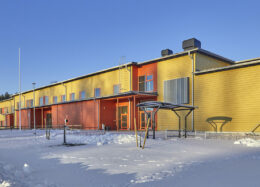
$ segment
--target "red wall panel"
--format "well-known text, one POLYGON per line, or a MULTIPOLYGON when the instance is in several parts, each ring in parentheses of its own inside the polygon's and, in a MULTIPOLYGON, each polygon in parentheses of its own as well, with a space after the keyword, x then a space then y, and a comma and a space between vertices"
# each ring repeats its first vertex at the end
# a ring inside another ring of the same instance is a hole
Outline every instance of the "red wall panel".
POLYGON ((117 129, 116 124, 116 101, 101 101, 100 108, 100 122, 101 126, 103 123, 105 126, 109 126, 111 130, 115 130, 117 129))
POLYGON ((63 127, 65 118, 67 117, 68 121, 68 125, 81 125, 83 130, 84 129, 97 129, 98 125, 99 102, 97 99, 96 101, 92 100, 90 101, 84 101, 72 103, 62 104, 52 106, 52 124, 53 128, 59 128, 63 127))

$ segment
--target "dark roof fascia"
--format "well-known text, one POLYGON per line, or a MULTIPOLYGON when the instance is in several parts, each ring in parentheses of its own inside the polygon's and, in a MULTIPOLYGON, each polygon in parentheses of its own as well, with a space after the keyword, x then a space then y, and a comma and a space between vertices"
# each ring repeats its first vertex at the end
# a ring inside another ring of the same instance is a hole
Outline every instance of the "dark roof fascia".
MULTIPOLYGON (((120 97, 124 96, 137 95, 156 96, 158 96, 158 93, 156 92, 143 92, 135 91, 131 91, 129 92, 125 92, 120 94, 107 96, 101 97, 97 97, 95 98, 93 97, 85 99, 70 101, 65 102, 61 102, 53 104, 40 106, 36 106, 35 108, 37 109, 38 108, 50 107, 51 106, 63 104, 67 104, 79 102, 85 101, 96 100, 112 98, 120 97)), ((28 107, 24 108, 21 108, 21 110, 26 109, 33 109, 34 107, 28 107)), ((20 109, 16 109, 17 112, 20 109)))
MULTIPOLYGON (((36 88, 35 91, 50 87, 58 85, 69 82, 85 78, 100 74, 107 72, 113 71, 119 68, 119 66, 116 66, 114 67, 102 70, 96 72, 81 76, 70 79, 69 79, 62 81, 52 84, 51 84, 44 86, 36 88)), ((137 63, 135 62, 131 62, 123 65, 130 66, 134 65, 137 63)), ((33 89, 31 90, 29 90, 21 93, 21 94, 25 94, 33 91, 33 89)), ((20 94, 18 93, 19 94, 15 94, 12 96, 16 96, 20 94)))
POLYGON ((180 52, 179 53, 175 53, 171 55, 169 55, 162 57, 146 61, 135 64, 138 66, 140 66, 153 63, 159 62, 161 61, 170 59, 175 58, 182 56, 184 56, 188 54, 190 52, 191 54, 197 52, 198 49, 197 48, 192 50, 180 52))
POLYGON ((249 59, 238 61, 236 61, 235 64, 239 64, 249 62, 260 60, 260 57, 258 57, 256 58, 249 59))
POLYGON ((12 94, 11 98, 5 99, 0 101, 0 104, 2 102, 14 100, 13 99, 14 94, 13 96, 12 94))
POLYGON ((221 60, 230 64, 235 64, 235 61, 229 59, 224 57, 211 52, 203 49, 198 49, 198 53, 203 54, 207 56, 212 57, 218 60, 221 60))
POLYGON ((158 62, 169 59, 174 58, 181 57, 179 56, 184 56, 190 53, 191 54, 198 52, 198 53, 203 54, 207 56, 212 57, 218 60, 221 60, 230 64, 234 64, 234 61, 224 57, 211 52, 200 48, 196 48, 191 50, 180 52, 181 53, 177 53, 163 57, 158 58, 146 61, 139 63, 135 64, 138 66, 141 66, 147 64, 158 62))
POLYGON ((230 70, 235 69, 247 67, 251 66, 255 66, 260 64, 260 60, 258 61, 248 62, 244 63, 232 64, 234 65, 227 66, 211 69, 195 72, 195 75, 199 75, 211 73, 217 72, 230 70))

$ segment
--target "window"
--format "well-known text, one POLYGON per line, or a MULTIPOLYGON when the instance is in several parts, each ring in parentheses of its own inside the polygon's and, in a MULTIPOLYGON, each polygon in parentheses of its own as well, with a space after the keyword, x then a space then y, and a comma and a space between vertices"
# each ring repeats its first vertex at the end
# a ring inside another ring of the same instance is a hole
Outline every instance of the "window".
POLYGON ((8 112, 8 107, 5 107, 4 110, 4 112, 2 113, 7 114, 8 112))
POLYGON ((146 90, 144 91, 153 91, 153 75, 148 75, 146 78, 146 90))
POLYGON ((45 96, 44 99, 45 100, 44 103, 46 105, 50 104, 49 103, 49 97, 47 96, 45 96))
POLYGON ((75 100, 75 93, 71 93, 70 96, 70 100, 73 101, 75 100))
POLYGON ((177 104, 188 104, 189 102, 189 78, 187 77, 185 78, 181 78, 164 81, 164 100, 165 102, 169 102, 177 104))
POLYGON ((86 97, 86 92, 85 91, 81 91, 80 94, 80 99, 85 99, 86 97))
POLYGON ((154 90, 153 81, 153 75, 149 75, 145 76, 139 76, 139 80, 138 78, 139 84, 138 84, 139 86, 139 91, 152 91, 154 90))
POLYGON ((18 101, 16 104, 17 109, 20 109, 20 103, 18 101))
POLYGON ((66 100, 66 95, 62 95, 61 98, 61 102, 65 102, 66 100))
POLYGON ((2 108, 0 108, 0 114, 2 114, 2 108))
POLYGON ((28 108, 33 107, 33 99, 29 100, 28 99, 26 104, 28 108))
POLYGON ((11 106, 11 112, 14 113, 14 106, 11 106))
POLYGON ((39 100, 39 105, 42 106, 44 105, 44 97, 40 97, 39 100))
POLYGON ((120 84, 116 84, 118 85, 114 85, 113 88, 114 95, 115 95, 120 93, 120 84))
POLYGON ((56 104, 57 102, 57 96, 53 96, 53 104, 56 104))
POLYGON ((145 91, 145 76, 139 76, 139 91, 145 91))
POLYGON ((95 88, 94 93, 95 98, 96 97, 100 97, 100 92, 101 94, 100 88, 95 88))

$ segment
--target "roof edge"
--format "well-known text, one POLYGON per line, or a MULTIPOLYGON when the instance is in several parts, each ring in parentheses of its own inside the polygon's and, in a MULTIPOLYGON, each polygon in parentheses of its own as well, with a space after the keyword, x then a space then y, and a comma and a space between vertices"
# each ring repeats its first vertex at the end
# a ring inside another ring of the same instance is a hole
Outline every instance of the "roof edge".
POLYGON ((229 70, 234 69, 243 68, 245 67, 259 65, 260 63, 260 59, 256 61, 247 62, 235 64, 228 66, 221 67, 209 69, 201 71, 199 71, 195 72, 195 75, 199 75, 204 74, 216 72, 229 70))

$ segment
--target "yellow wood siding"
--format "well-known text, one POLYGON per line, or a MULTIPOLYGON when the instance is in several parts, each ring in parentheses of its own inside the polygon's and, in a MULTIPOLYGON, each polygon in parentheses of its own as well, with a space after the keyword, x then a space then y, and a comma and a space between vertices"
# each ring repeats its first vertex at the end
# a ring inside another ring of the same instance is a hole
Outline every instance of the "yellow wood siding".
MULTIPOLYGON (((10 113, 12 112, 12 108, 14 104, 13 101, 14 100, 7 100, 3 101, 0 101, 0 108, 7 108, 9 114, 10 113)), ((5 116, 2 112, 2 114, 0 114, 0 121, 5 121, 5 116)))
MULTIPOLYGON (((158 87, 158 101, 164 101, 164 93, 163 95, 164 89, 164 81, 167 80, 176 79, 178 78, 189 77, 189 91, 190 95, 189 100, 191 104, 191 91, 192 69, 192 62, 189 56, 183 56, 181 57, 175 58, 159 62, 158 61, 157 67, 158 75, 158 79, 157 83, 158 87)), ((159 112, 158 110, 157 121, 158 126, 157 129, 160 130, 177 130, 178 128, 178 119, 175 115, 174 112, 170 111, 160 110, 159 112)), ((188 124, 190 130, 191 124, 191 117, 188 118, 188 124)), ((185 112, 181 112, 182 120, 184 116, 185 112)))
MULTIPOLYGON (((125 68, 118 69, 111 71, 102 73, 88 77, 76 80, 73 80, 69 82, 62 84, 55 85, 40 89, 35 91, 35 106, 39 106, 39 98, 45 96, 49 97, 49 104, 53 104, 53 96, 57 96, 58 102, 61 102, 61 96, 67 94, 67 101, 70 101, 70 93, 75 93, 75 98, 77 101, 80 97, 79 93, 82 91, 86 91, 86 98, 94 97, 94 88, 101 88, 101 97, 113 95, 113 86, 116 84, 121 84, 121 92, 125 92, 129 91, 130 83, 129 78, 131 73, 125 68), (66 89, 68 91, 65 93, 66 89)), ((31 91, 21 95, 22 108, 26 108, 27 100, 33 99, 33 91, 31 91)), ((19 94, 14 97, 15 101, 15 109, 18 109, 16 103, 19 102, 19 94)), ((15 114, 15 124, 16 122, 16 116, 15 114)), ((3 106, 0 104, 0 108, 3 106)))
POLYGON ((200 71, 213 68, 221 67, 231 65, 228 63, 224 62, 220 60, 218 60, 212 57, 207 56, 202 54, 196 53, 196 63, 195 67, 196 65, 196 70, 199 71, 200 71))
POLYGON ((260 65, 256 65, 258 66, 253 66, 225 71, 218 72, 199 75, 195 75, 195 105, 199 107, 195 112, 195 126, 196 130, 211 131, 213 130, 206 121, 207 118, 215 116, 227 116, 233 118, 231 123, 225 125, 222 131, 251 131, 260 121, 260 78, 259 74, 260 70, 260 65))

